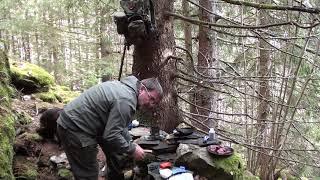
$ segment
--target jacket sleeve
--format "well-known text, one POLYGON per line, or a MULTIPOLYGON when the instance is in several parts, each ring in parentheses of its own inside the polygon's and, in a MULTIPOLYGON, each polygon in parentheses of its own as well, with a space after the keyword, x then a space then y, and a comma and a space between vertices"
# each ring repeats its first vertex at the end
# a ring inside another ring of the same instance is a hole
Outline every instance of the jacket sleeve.
POLYGON ((130 142, 130 137, 129 140, 127 136, 128 134, 128 126, 135 111, 135 108, 127 101, 129 100, 118 100, 114 102, 113 101, 112 107, 110 111, 107 123, 104 130, 103 137, 103 143, 109 150, 114 152, 132 154, 135 150, 135 146, 134 144, 130 142))

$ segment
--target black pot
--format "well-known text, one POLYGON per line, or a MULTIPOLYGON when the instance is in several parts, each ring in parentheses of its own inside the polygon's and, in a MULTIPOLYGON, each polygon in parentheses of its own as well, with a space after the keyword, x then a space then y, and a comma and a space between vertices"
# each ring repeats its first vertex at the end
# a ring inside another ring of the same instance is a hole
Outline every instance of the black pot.
POLYGON ((193 132, 194 131, 193 128, 176 128, 177 132, 179 132, 179 136, 184 136, 191 135, 193 132))

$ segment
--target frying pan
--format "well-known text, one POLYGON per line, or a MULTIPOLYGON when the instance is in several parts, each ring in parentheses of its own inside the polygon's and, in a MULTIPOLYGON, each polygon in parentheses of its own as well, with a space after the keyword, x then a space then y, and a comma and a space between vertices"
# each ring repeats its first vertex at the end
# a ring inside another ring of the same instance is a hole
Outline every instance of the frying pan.
POLYGON ((234 151, 233 148, 229 147, 230 146, 216 145, 209 145, 208 147, 207 145, 207 150, 210 154, 215 156, 218 157, 227 157, 232 155, 234 151))

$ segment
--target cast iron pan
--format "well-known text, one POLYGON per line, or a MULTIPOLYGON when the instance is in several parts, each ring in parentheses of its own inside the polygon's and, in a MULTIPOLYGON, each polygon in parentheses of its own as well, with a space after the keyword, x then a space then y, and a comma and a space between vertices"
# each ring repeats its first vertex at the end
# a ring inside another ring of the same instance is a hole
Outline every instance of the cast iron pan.
POLYGON ((187 136, 192 134, 193 133, 193 129, 191 128, 177 128, 175 129, 179 132, 179 136, 187 136))

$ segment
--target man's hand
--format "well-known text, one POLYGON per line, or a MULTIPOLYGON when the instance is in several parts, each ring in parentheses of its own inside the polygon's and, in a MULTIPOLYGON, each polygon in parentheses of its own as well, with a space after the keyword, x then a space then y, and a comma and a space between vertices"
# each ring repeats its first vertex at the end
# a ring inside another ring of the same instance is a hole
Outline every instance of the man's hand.
POLYGON ((138 145, 136 143, 136 148, 133 154, 134 159, 136 160, 140 160, 144 159, 145 154, 143 149, 138 145))

